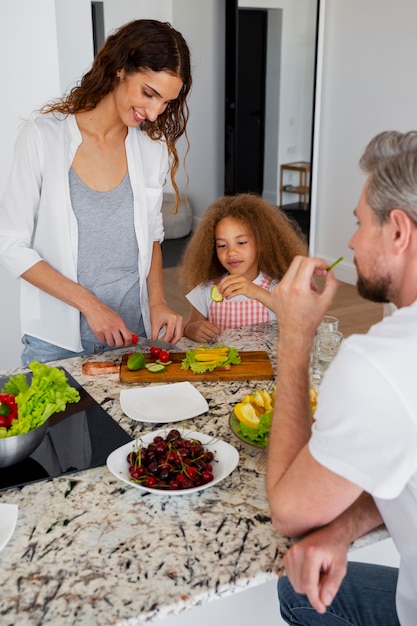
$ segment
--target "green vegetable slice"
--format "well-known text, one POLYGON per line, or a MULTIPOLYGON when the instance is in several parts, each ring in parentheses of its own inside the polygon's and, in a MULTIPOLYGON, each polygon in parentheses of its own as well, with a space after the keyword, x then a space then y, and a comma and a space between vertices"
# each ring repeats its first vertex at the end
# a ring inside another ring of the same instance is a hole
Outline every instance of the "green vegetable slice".
POLYGON ((152 373, 156 373, 154 374, 165 372, 167 368, 163 364, 155 363, 149 363, 151 364, 146 364, 146 369, 152 373))
POLYGON ((215 302, 221 302, 223 301, 223 297, 220 293, 218 289, 217 285, 214 285, 211 290, 210 296, 211 294, 211 299, 215 302))

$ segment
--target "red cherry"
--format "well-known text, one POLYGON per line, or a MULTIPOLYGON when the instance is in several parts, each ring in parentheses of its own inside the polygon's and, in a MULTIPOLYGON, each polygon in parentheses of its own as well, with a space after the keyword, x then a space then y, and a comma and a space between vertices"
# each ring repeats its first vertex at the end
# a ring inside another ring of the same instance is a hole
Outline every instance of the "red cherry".
POLYGON ((192 466, 188 466, 187 468, 186 466, 185 472, 188 477, 189 478, 193 480, 196 479, 197 476, 197 472, 196 468, 192 466))

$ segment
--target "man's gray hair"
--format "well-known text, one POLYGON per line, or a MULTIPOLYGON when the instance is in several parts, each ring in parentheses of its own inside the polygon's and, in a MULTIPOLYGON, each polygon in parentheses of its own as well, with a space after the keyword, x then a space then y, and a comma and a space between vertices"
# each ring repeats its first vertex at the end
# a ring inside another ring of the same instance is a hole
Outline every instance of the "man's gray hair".
POLYGON ((395 131, 387 131, 379 134, 370 141, 360 160, 361 169, 369 175, 367 191, 367 200, 379 223, 384 223, 388 218, 391 211, 396 208, 402 209, 417 224, 417 131, 402 133, 395 131))

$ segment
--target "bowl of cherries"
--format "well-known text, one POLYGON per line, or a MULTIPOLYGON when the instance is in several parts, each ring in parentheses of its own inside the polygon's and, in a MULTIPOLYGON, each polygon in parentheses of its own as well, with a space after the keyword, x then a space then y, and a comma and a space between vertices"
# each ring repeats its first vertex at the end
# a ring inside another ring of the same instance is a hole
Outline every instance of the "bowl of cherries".
POLYGON ((111 473, 123 482, 142 490, 158 494, 180 495, 200 491, 218 483, 229 475, 238 464, 239 455, 236 449, 226 442, 212 436, 184 429, 166 428, 147 434, 136 440, 122 446, 110 454, 107 460, 107 466, 111 473))

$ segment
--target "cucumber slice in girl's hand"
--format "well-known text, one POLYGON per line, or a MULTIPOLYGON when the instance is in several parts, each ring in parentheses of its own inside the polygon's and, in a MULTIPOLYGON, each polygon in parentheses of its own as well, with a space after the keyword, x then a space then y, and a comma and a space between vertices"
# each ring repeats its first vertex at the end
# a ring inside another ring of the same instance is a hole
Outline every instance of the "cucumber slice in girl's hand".
POLYGON ((219 302, 223 301, 223 298, 218 289, 217 285, 213 285, 212 289, 211 290, 211 299, 215 302, 219 302))

